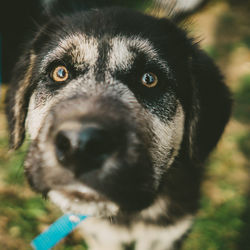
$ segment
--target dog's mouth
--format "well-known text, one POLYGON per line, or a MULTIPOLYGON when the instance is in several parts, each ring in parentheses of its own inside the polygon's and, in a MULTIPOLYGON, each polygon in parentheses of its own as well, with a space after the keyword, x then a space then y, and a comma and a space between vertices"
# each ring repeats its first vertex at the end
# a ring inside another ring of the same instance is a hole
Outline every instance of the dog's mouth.
POLYGON ((90 216, 101 217, 107 217, 114 216, 119 212, 119 207, 114 203, 110 201, 105 197, 99 193, 88 187, 83 185, 70 185, 59 189, 53 189, 48 192, 48 198, 59 207, 65 213, 71 213, 82 214, 90 216))

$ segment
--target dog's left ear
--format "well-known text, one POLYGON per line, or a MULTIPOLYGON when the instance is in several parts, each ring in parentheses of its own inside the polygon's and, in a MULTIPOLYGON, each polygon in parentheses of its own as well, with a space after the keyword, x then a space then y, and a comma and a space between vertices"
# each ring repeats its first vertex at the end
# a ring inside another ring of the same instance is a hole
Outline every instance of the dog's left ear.
POLYGON ((29 100, 31 92, 31 81, 32 71, 35 59, 35 55, 32 53, 27 53, 21 57, 15 68, 11 82, 6 97, 6 113, 8 121, 10 136, 10 148, 15 149, 19 148, 22 144, 24 140, 25 136, 25 122, 28 109, 29 100))
POLYGON ((232 101, 231 94, 228 88, 224 83, 224 80, 218 68, 208 56, 195 45, 193 45, 190 60, 190 68, 192 79, 192 103, 190 112, 189 136, 190 157, 200 162, 204 161, 208 155, 216 145, 223 131, 225 126, 229 119, 231 112, 232 101))

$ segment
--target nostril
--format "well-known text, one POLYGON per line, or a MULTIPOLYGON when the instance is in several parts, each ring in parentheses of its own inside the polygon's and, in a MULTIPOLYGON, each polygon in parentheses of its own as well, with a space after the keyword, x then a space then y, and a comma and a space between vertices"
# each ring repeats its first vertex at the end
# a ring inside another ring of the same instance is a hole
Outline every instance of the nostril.
POLYGON ((60 151, 65 152, 69 151, 71 147, 70 139, 62 132, 59 132, 59 133, 56 138, 56 143, 57 147, 60 151))
POLYGON ((69 157, 71 153, 72 155, 73 147, 72 136, 66 131, 60 131, 57 135, 55 139, 56 151, 57 157, 60 162, 65 163, 65 162, 69 157))
POLYGON ((88 171, 92 169, 99 168, 108 156, 116 150, 117 145, 116 138, 110 136, 111 133, 102 128, 96 126, 92 126, 74 130, 68 129, 59 131, 56 136, 55 139, 56 155, 59 162, 63 165, 68 167, 70 166, 74 167, 76 172, 88 171))

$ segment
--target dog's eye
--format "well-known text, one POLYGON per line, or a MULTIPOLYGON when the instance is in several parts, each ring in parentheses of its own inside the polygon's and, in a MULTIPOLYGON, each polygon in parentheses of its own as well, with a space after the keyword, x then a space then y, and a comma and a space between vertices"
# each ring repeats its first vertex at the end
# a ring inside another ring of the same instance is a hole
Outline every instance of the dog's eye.
POLYGON ((142 76, 141 80, 142 84, 149 88, 155 87, 157 85, 158 81, 158 79, 156 75, 152 73, 146 73, 142 76))
POLYGON ((69 76, 69 73, 66 67, 64 66, 57 66, 52 72, 52 76, 51 74, 52 79, 56 82, 63 82, 67 80, 69 76))

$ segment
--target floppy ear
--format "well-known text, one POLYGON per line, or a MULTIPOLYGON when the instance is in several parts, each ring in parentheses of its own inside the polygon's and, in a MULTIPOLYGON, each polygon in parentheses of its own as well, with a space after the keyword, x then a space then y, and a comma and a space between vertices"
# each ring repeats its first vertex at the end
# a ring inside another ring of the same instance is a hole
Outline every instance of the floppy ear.
POLYGON ((209 57, 195 46, 194 46, 191 59, 191 69, 193 89, 192 107, 189 128, 190 145, 192 158, 199 161, 204 161, 207 156, 216 145, 223 131, 225 126, 229 119, 231 112, 232 101, 230 91, 224 83, 223 78, 217 67, 209 57))
POLYGON ((25 137, 25 121, 27 113, 29 101, 31 90, 31 80, 32 70, 34 63, 35 59, 35 55, 32 53, 27 53, 19 60, 13 73, 13 75, 6 98, 6 113, 8 121, 10 136, 10 148, 15 149, 19 148, 22 144, 25 137))

